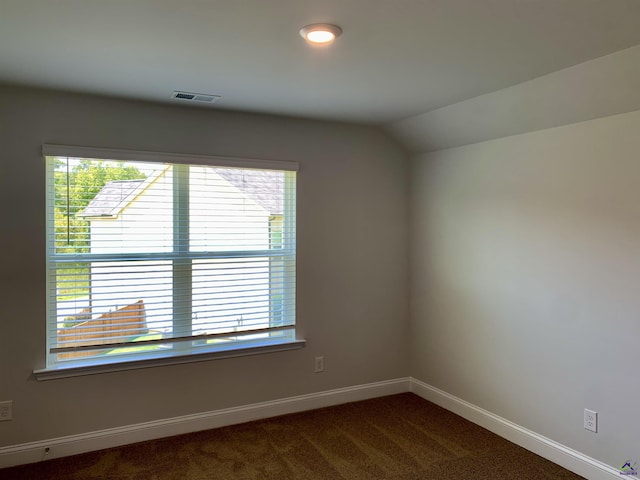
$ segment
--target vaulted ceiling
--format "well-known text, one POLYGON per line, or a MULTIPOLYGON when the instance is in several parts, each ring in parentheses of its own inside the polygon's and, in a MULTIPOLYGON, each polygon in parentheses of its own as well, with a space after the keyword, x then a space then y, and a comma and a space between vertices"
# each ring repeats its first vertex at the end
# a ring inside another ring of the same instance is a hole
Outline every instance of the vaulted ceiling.
POLYGON ((171 102, 170 95, 175 90, 221 95, 220 101, 207 107, 376 124, 393 122, 526 81, 577 64, 640 44, 640 0, 177 0, 0 0, 0 81, 144 100, 171 102), (341 26, 344 32, 331 47, 311 47, 297 34, 302 25, 324 21, 341 26))

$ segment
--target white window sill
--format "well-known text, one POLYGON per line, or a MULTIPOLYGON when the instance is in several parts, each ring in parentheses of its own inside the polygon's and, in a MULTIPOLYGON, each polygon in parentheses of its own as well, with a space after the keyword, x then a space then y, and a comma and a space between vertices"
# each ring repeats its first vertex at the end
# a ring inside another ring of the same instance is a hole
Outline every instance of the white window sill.
POLYGON ((98 364, 95 360, 82 363, 75 363, 67 365, 62 364, 57 366, 33 371, 35 378, 40 381, 120 371, 170 365, 190 363, 225 358, 254 355, 299 349, 305 346, 307 340, 289 339, 273 341, 267 342, 263 341, 250 344, 228 345, 224 349, 220 349, 198 352, 182 353, 166 352, 151 354, 145 357, 109 359, 107 364, 102 358, 98 364))

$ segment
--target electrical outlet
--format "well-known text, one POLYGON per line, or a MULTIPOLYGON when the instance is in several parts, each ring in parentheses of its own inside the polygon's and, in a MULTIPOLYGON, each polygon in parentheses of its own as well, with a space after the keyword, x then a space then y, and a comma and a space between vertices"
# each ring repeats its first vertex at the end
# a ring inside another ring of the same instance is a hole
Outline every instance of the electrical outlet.
POLYGON ((597 432, 597 412, 586 409, 584 411, 584 428, 593 432, 597 432))
POLYGON ((315 371, 316 373, 323 372, 324 370, 324 357, 322 356, 319 356, 315 357, 315 371))
POLYGON ((2 401, 4 402, 0 402, 0 421, 7 421, 12 420, 12 401, 2 401))

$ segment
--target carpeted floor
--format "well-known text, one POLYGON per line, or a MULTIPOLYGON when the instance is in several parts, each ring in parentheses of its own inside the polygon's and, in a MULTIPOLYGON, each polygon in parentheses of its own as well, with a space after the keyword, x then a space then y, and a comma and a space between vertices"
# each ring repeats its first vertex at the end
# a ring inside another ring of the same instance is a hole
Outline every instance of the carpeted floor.
POLYGON ((284 480, 365 480, 468 480, 535 479, 573 480, 582 478, 410 393, 386 397, 148 442, 29 465, 0 470, 0 479, 5 480, 284 480))

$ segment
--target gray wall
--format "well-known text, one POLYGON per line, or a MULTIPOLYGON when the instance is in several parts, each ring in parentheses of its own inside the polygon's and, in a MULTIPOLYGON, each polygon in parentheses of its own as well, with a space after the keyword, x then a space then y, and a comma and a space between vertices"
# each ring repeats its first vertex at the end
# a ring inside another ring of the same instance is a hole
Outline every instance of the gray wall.
POLYGON ((638 380, 638 347, 640 340, 640 134, 640 112, 634 112, 416 156, 412 161, 410 258, 412 263, 410 322, 412 376, 614 467, 640 455, 640 434, 637 412, 640 384, 638 380), (598 410, 600 431, 596 435, 583 429, 583 408, 598 410))
POLYGON ((342 124, 225 112, 209 109, 185 108, 11 87, 0 85, 0 306, 0 400, 14 400, 14 421, 0 423, 0 446, 8 445, 85 432, 406 376, 408 372, 408 267, 407 158, 403 150, 378 129, 342 124), (39 150, 44 143, 290 160, 300 162, 298 201, 298 328, 309 344, 302 350, 39 382, 33 379, 32 370, 44 367, 45 332, 44 166, 39 150), (313 374, 313 356, 324 354, 326 372, 313 374))
MULTIPOLYGON (((640 283, 640 135, 640 111, 414 156, 409 169, 403 151, 376 128, 169 106, 0 86, 0 302, 0 400, 14 399, 14 421, 0 423, 0 445, 9 445, 400 377, 407 374, 615 467, 639 456, 640 436, 635 411, 640 390, 637 380, 640 299, 637 290, 640 283), (294 160, 301 162, 298 202, 298 322, 308 348, 298 351, 39 382, 30 373, 44 363, 44 170, 39 148, 45 143, 294 160), (600 433, 592 434, 581 427, 584 407, 599 411, 600 433), (313 374, 313 356, 326 356, 326 372, 313 374)), ((510 102, 512 90, 494 95, 496 112, 510 102)), ((571 90, 570 82, 556 87, 571 90)))

